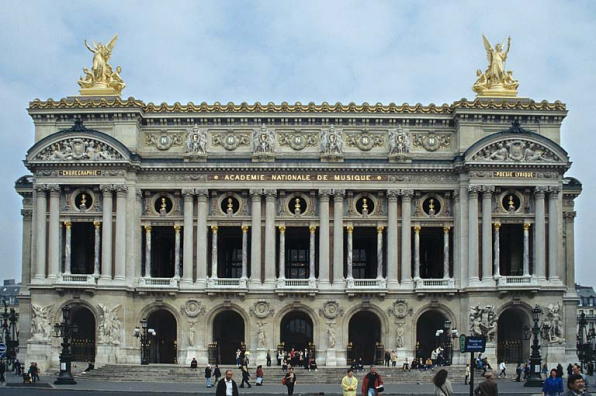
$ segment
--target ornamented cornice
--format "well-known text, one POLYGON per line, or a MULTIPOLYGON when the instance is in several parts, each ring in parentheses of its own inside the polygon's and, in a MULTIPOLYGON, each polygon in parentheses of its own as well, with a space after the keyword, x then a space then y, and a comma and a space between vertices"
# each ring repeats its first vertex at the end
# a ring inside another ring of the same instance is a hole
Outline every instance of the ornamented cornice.
POLYGON ((446 104, 440 105, 431 104, 425 107, 421 104, 411 105, 406 103, 399 105, 392 103, 386 105, 378 104, 372 105, 365 103, 359 105, 352 103, 345 105, 340 103, 330 104, 325 102, 319 105, 313 103, 303 104, 298 102, 292 105, 285 102, 278 105, 271 103, 265 104, 257 103, 250 105, 246 103, 236 104, 232 103, 222 104, 217 102, 213 104, 202 103, 197 105, 191 102, 185 105, 177 102, 171 105, 164 103, 158 105, 153 103, 146 104, 142 101, 131 97, 127 99, 115 98, 88 99, 84 98, 62 99, 58 101, 51 99, 44 101, 36 99, 30 103, 28 110, 66 109, 83 109, 102 108, 106 109, 135 108, 147 113, 288 113, 346 113, 411 114, 415 113, 434 114, 448 114, 457 109, 496 109, 519 110, 565 111, 567 106, 559 101, 551 103, 545 100, 540 102, 525 100, 477 99, 473 101, 462 99, 450 105, 446 104))

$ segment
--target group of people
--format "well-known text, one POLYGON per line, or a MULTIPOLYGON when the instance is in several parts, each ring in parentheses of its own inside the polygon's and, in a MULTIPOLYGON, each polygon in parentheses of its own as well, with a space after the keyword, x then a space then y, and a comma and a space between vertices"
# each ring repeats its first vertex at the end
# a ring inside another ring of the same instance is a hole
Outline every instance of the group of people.
POLYGON ((572 365, 570 363, 567 369, 568 373, 567 380, 567 391, 564 390, 563 381, 563 369, 560 364, 555 368, 551 368, 549 375, 544 382, 542 391, 544 396, 590 396, 588 389, 589 383, 586 375, 582 373, 580 366, 578 364, 572 365))
POLYGON ((318 371, 318 367, 313 352, 307 349, 301 350, 295 350, 293 347, 290 351, 278 350, 277 354, 277 358, 278 366, 281 366, 283 372, 287 374, 289 366, 290 367, 296 368, 301 367, 310 371, 318 371))
MULTIPOLYGON (((14 371, 15 375, 22 376, 23 383, 37 383, 40 379, 39 375, 41 371, 38 366, 36 362, 32 362, 27 370, 25 370, 25 366, 17 359, 13 362, 11 371, 14 371)), ((7 368, 7 364, 4 360, 0 360, 0 383, 6 382, 6 372, 10 370, 7 368)))

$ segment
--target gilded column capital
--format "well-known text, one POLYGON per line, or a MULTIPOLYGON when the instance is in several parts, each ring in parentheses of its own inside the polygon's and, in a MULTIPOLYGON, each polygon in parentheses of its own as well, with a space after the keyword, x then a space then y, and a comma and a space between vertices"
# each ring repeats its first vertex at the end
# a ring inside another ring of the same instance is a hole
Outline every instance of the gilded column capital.
POLYGON ((396 202, 399 196, 400 195, 399 190, 395 189, 389 189, 391 190, 387 190, 387 197, 389 202, 396 202))
POLYGON ((152 229, 152 226, 150 225, 146 225, 144 226, 146 233, 151 233, 152 229))
POLYGON ((413 227, 416 234, 420 234, 419 233, 421 229, 422 228, 418 225, 417 225, 413 227))
POLYGON ((183 197, 185 202, 192 201, 194 198, 194 196, 196 193, 194 189, 183 189, 182 188, 181 193, 183 197))
POLYGON ((67 230, 70 230, 72 226, 72 223, 69 221, 65 221, 64 224, 67 230))
POLYGON ((285 225, 282 225, 278 226, 278 227, 280 234, 285 234, 286 228, 286 226, 285 225))
POLYGON ((410 200, 413 198, 414 192, 412 189, 400 189, 398 194, 402 197, 402 200, 410 200))
POLYGON ((378 234, 382 234, 384 230, 385 227, 383 226, 378 226, 377 229, 378 234))
POLYGON ((217 225, 213 225, 212 227, 211 225, 211 230, 213 234, 217 234, 218 230, 218 226, 217 225))
POLYGON ((313 225, 312 225, 310 226, 309 227, 310 233, 313 234, 316 232, 317 227, 313 225))
POLYGON ((97 230, 99 230, 101 226, 101 222, 97 221, 94 221, 93 224, 94 224, 94 228, 97 230))
POLYGON ((501 224, 499 223, 494 223, 494 225, 493 226, 496 231, 500 230, 501 224))
POLYGON ((528 223, 524 223, 523 225, 523 229, 524 231, 528 231, 530 228, 530 224, 528 223))
POLYGON ((447 234, 450 232, 450 227, 448 226, 444 226, 443 229, 444 233, 447 234))
POLYGON ((181 226, 179 225, 175 225, 174 228, 176 234, 179 234, 180 232, 181 226))
POLYGON ((197 196, 199 201, 207 201, 209 192, 208 189, 196 189, 195 192, 197 196))
POLYGON ((241 227, 242 233, 246 234, 248 231, 249 227, 248 225, 244 225, 242 226, 241 227))
POLYGON ((346 226, 346 227, 348 234, 352 234, 354 229, 355 228, 351 225, 350 225, 346 226))

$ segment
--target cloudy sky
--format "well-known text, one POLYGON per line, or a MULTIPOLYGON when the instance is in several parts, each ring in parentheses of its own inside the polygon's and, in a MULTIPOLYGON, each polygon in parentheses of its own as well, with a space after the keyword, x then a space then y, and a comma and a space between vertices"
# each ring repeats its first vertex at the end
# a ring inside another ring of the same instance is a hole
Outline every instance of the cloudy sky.
POLYGON ((79 94, 77 82, 83 67, 90 67, 92 56, 83 44, 83 39, 107 42, 116 32, 120 35, 110 63, 123 66, 122 76, 127 84, 123 97, 133 96, 148 102, 295 102, 364 102, 441 104, 475 96, 470 88, 475 79, 475 70, 487 67, 481 36, 484 32, 493 43, 513 37, 507 67, 520 82, 520 96, 549 101, 561 100, 568 105, 569 114, 563 125, 563 144, 574 163, 568 174, 582 180, 585 189, 577 204, 576 236, 576 272, 582 284, 596 285, 594 254, 588 250, 594 245, 596 178, 593 168, 596 142, 590 117, 596 114, 596 44, 596 2, 592 1, 346 1, 230 1, 0 1, 0 157, 2 161, 0 228, 0 279, 20 277, 21 243, 21 200, 14 190, 14 180, 28 172, 21 162, 33 141, 33 123, 25 111, 31 99, 61 98, 79 94))

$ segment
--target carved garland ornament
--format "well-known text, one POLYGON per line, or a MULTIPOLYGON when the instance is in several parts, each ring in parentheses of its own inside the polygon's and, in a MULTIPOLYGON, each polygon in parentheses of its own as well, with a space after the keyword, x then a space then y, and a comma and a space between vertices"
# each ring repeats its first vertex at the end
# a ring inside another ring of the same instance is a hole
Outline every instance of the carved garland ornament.
POLYGON ((273 316, 275 310, 271 307, 270 303, 264 300, 260 300, 255 302, 254 306, 249 308, 250 315, 254 315, 256 317, 260 319, 264 319, 269 316, 273 316))
POLYGON ((408 316, 408 315, 412 315, 413 311, 411 307, 409 309, 407 301, 401 299, 397 299, 393 304, 392 307, 388 309, 388 312, 396 317, 396 319, 402 319, 408 316))
POLYGON ((369 151, 375 147, 384 147, 384 139, 382 135, 376 134, 372 134, 367 131, 363 131, 361 134, 357 133, 348 133, 346 143, 348 147, 357 147, 363 151, 369 151))
POLYGON ((413 134, 413 143, 414 147, 422 147, 426 150, 432 152, 436 151, 441 148, 449 148, 451 143, 451 137, 447 135, 442 134, 438 135, 433 133, 426 134, 413 134))
POLYGON ((324 307, 319 310, 319 314, 323 316, 328 319, 335 319, 339 316, 343 316, 344 310, 339 307, 339 303, 337 301, 333 300, 328 300, 330 301, 325 302, 323 306, 324 307))
POLYGON ((220 146, 229 151, 232 151, 239 147, 246 146, 250 146, 250 139, 248 134, 235 134, 230 132, 228 133, 223 133, 213 134, 212 143, 212 147, 218 147, 220 146))
POLYGON ((205 313, 205 309, 199 301, 194 299, 188 299, 185 304, 181 306, 181 312, 186 315, 190 318, 195 318, 199 316, 200 315, 205 313))
POLYGON ((294 150, 299 151, 307 147, 316 147, 318 143, 318 135, 314 133, 299 133, 298 131, 295 133, 280 133, 278 138, 280 146, 285 147, 289 146, 294 150))
POLYGON ((154 146, 160 150, 167 150, 173 147, 182 147, 184 144, 184 133, 173 133, 168 134, 165 130, 161 132, 151 133, 146 133, 145 138, 145 144, 148 146, 154 146))
POLYGON ((109 145, 94 139, 86 138, 68 138, 52 143, 35 156, 33 160, 48 161, 106 161, 123 160, 124 158, 118 151, 109 145))

